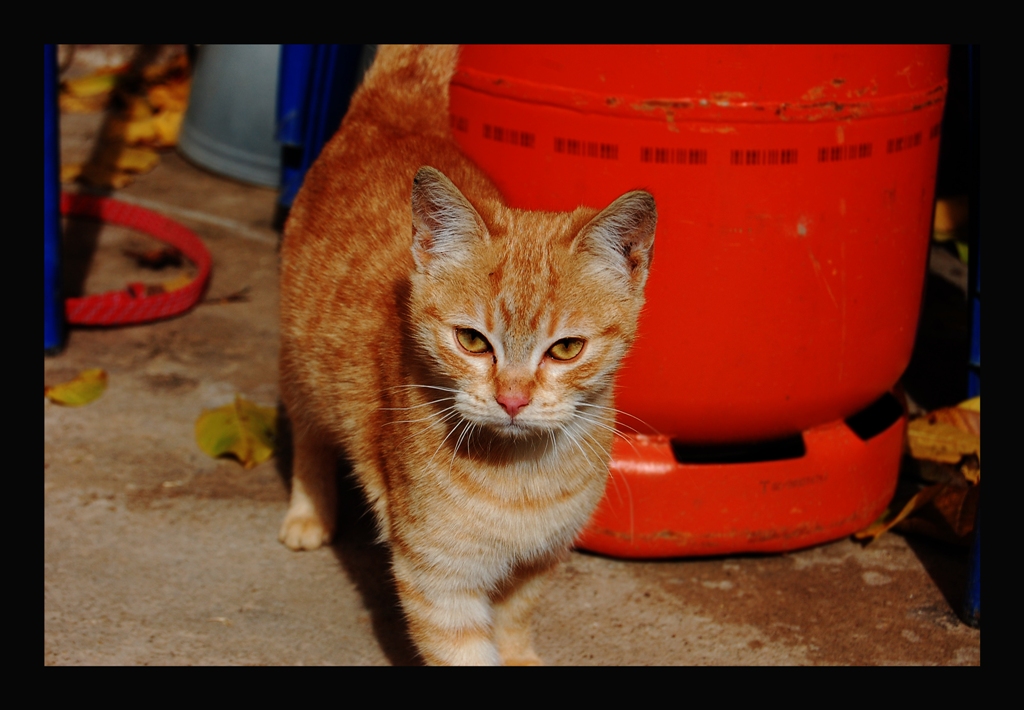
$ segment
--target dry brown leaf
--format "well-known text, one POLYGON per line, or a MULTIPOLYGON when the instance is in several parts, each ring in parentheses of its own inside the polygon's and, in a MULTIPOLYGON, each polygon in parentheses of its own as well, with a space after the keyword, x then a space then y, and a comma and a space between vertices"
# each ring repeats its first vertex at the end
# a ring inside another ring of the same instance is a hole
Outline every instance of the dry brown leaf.
POLYGON ((980 459, 971 456, 964 458, 960 466, 959 471, 965 480, 972 485, 976 485, 980 484, 980 459))
POLYGON ((854 539, 872 541, 890 529, 923 534, 957 544, 966 544, 973 529, 980 489, 980 396, 953 407, 936 410, 909 423, 907 431, 907 443, 912 457, 933 467, 941 465, 951 474, 947 479, 924 488, 917 492, 894 517, 888 510, 870 526, 854 535, 854 539))
POLYGON ((888 520, 884 519, 890 514, 888 510, 867 528, 852 535, 857 540, 866 540, 870 543, 931 501, 933 497, 943 489, 948 484, 940 483, 923 489, 914 495, 895 516, 888 520))
POLYGON ((980 494, 980 486, 944 485, 932 498, 929 503, 920 507, 913 515, 902 520, 895 526, 898 531, 924 535, 947 542, 967 546, 974 528, 980 494))

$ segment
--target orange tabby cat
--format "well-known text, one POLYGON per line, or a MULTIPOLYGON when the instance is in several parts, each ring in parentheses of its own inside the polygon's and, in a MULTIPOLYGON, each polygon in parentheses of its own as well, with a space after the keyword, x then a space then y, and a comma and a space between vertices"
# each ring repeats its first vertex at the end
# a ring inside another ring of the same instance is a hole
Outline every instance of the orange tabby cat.
POLYGON ((652 253, 656 216, 654 200, 646 191, 628 192, 602 211, 581 207, 570 213, 539 213, 508 208, 489 179, 457 150, 449 131, 448 83, 455 70, 457 47, 381 47, 341 126, 309 173, 287 221, 282 249, 281 390, 294 435, 292 498, 279 538, 291 549, 314 549, 330 541, 335 525, 335 459, 346 455, 376 514, 382 538, 390 543, 397 588, 414 642, 426 662, 441 664, 537 664, 527 623, 545 575, 565 555, 604 492, 614 426, 613 377, 634 336, 652 253))

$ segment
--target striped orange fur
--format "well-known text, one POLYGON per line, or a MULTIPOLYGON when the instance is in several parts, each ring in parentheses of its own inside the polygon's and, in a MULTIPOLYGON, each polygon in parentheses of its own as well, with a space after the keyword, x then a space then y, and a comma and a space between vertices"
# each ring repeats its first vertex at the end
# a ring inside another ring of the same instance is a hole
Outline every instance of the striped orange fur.
POLYGON ((339 130, 310 171, 292 209, 282 245, 281 394, 294 429, 292 501, 279 535, 290 549, 314 549, 330 541, 334 529, 336 456, 346 455, 375 513, 382 538, 390 544, 396 585, 415 645, 426 662, 440 664, 539 664, 530 640, 529 617, 548 572, 563 558, 604 492, 615 420, 611 397, 615 373, 634 336, 652 253, 656 214, 653 198, 644 191, 629 192, 602 211, 583 206, 570 213, 527 212, 506 207, 494 185, 456 148, 448 128, 448 85, 458 57, 456 47, 381 47, 339 130))

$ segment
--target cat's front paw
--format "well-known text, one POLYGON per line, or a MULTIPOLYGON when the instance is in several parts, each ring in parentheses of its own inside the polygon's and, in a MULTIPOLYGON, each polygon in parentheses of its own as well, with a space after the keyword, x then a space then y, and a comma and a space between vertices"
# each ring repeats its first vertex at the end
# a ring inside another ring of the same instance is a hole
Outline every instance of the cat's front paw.
POLYGON ((292 550, 314 550, 330 542, 333 531, 327 527, 319 517, 312 513, 304 512, 297 513, 289 511, 279 531, 279 540, 292 550))

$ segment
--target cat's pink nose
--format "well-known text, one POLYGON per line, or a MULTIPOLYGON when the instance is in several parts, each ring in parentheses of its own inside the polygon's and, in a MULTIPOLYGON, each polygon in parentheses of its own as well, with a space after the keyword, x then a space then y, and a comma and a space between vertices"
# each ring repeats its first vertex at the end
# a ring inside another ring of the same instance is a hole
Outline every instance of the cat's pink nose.
POLYGON ((530 399, 527 394, 520 392, 507 392, 496 395, 496 399, 499 403, 511 417, 515 417, 519 411, 525 407, 530 403, 530 399))

